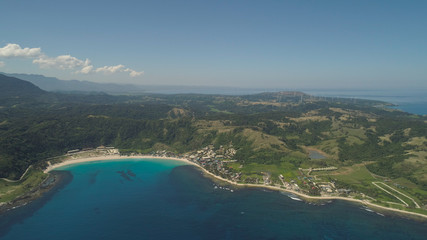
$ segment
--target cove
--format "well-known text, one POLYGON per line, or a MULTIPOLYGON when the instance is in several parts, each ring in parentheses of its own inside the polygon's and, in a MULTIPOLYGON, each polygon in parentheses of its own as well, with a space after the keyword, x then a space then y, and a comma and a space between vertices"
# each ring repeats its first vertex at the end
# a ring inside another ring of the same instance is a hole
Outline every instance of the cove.
MULTIPOLYGON (((148 159, 150 160, 125 160, 84 163, 67 166, 60 169, 72 174, 72 179, 43 203, 36 206, 27 206, 32 212, 6 226, 2 226, 1 239, 124 239, 128 238, 139 239, 423 239, 427 232, 427 224, 392 215, 381 216, 373 212, 367 211, 359 205, 337 200, 322 206, 314 205, 290 199, 287 195, 279 192, 252 188, 238 188, 231 186, 222 186, 217 182, 205 177, 199 169, 177 161, 148 159)), ((0 218, 0 223, 8 222, 6 218, 13 217, 14 211, 0 218)))

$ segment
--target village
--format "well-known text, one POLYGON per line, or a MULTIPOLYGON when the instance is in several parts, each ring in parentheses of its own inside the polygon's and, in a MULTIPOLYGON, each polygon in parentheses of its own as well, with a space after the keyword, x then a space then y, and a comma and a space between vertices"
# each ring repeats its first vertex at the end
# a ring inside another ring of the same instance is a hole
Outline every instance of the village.
POLYGON ((236 162, 238 160, 232 160, 235 154, 236 154, 236 150, 232 146, 227 148, 221 145, 216 151, 213 145, 209 145, 202 149, 181 155, 178 155, 174 153, 165 151, 166 150, 153 152, 151 153, 153 156, 166 157, 172 157, 183 158, 195 163, 213 174, 232 181, 235 182, 239 182, 242 174, 241 172, 238 173, 231 171, 229 167, 227 167, 227 163, 236 162))
POLYGON ((216 175, 237 183, 244 183, 261 184, 269 186, 273 186, 297 192, 299 192, 311 195, 330 196, 347 196, 352 193, 352 190, 348 189, 337 188, 334 181, 328 182, 315 181, 317 176, 309 175, 314 172, 321 171, 333 171, 338 169, 335 167, 300 169, 298 170, 300 175, 296 179, 292 179, 287 182, 282 174, 280 174, 277 179, 272 179, 270 172, 261 172, 262 176, 262 180, 258 178, 253 179, 249 178, 242 180, 242 172, 237 171, 228 166, 228 163, 234 163, 238 161, 232 159, 236 153, 238 151, 231 146, 224 147, 222 145, 216 150, 212 144, 199 150, 188 153, 182 155, 178 155, 172 152, 164 151, 151 152, 153 156, 164 157, 175 157, 187 159, 197 164, 208 171, 216 175))

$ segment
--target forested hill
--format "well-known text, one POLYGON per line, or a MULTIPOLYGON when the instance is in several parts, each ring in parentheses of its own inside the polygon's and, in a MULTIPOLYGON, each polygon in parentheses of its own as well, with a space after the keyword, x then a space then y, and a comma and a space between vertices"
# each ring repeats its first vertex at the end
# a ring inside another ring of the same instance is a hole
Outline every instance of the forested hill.
POLYGON ((139 86, 128 84, 98 83, 86 81, 70 80, 62 80, 52 77, 46 77, 42 75, 28 74, 16 74, 4 73, 4 75, 21 79, 31 82, 45 91, 56 92, 97 92, 120 93, 140 93, 144 92, 144 88, 141 86, 139 86))
POLYGON ((40 88, 29 82, 13 77, 9 77, 5 75, 0 74, 0 99, 9 98, 28 97, 32 97, 39 96, 45 93, 46 92, 40 89, 40 88))

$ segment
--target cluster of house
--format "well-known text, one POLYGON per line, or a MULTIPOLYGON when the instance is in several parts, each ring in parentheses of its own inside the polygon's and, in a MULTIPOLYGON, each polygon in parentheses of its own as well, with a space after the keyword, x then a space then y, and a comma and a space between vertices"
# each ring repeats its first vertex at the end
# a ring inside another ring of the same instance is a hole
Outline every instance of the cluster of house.
MULTIPOLYGON (((158 151, 151 153, 155 156, 185 158, 201 166, 210 172, 214 174, 230 180, 236 182, 240 181, 242 174, 241 172, 232 171, 226 164, 230 162, 237 162, 237 160, 233 160, 236 151, 231 145, 226 147, 220 146, 217 150, 212 144, 199 150, 182 155, 178 155, 172 152, 164 151, 158 151)), ((334 182, 327 182, 317 183, 308 175, 304 174, 304 170, 309 172, 316 171, 329 171, 336 170, 336 167, 327 167, 329 168, 305 169, 300 169, 301 175, 297 177, 303 183, 310 188, 315 188, 319 189, 321 195, 348 194, 352 191, 348 189, 337 189, 334 182)), ((292 190, 298 192, 302 190, 295 180, 285 181, 284 175, 279 175, 279 178, 282 184, 281 186, 288 190, 292 190)), ((273 183, 271 173, 267 172, 262 172, 263 178, 263 183, 266 185, 272 185, 273 183)), ((246 177, 245 182, 259 184, 258 178, 251 179, 246 177)))
MULTIPOLYGON (((337 188, 335 184, 336 183, 332 181, 330 182, 317 182, 313 181, 312 182, 313 178, 309 176, 304 176, 303 172, 301 170, 303 170, 304 169, 300 169, 301 175, 302 173, 302 176, 298 176, 298 178, 306 187, 313 188, 317 188, 319 191, 320 195, 324 196, 343 195, 343 194, 347 195, 351 193, 353 191, 350 189, 345 189, 337 188)), ((283 185, 282 185, 285 189, 290 190, 299 191, 301 190, 297 183, 293 180, 289 182, 287 182, 282 174, 281 175, 280 173, 279 178, 283 185)), ((332 170, 332 168, 326 168, 322 170, 328 171, 332 170)), ((322 171, 317 169, 316 169, 316 171, 322 171)))
POLYGON ((321 183, 317 184, 317 186, 321 191, 322 192, 327 193, 331 193, 335 192, 335 184, 332 182, 327 182, 325 183, 321 183))
MULTIPOLYGON (((179 158, 183 158, 183 156, 175 153, 173 152, 168 151, 164 150, 159 150, 157 151, 149 153, 153 156, 160 157, 179 158)), ((131 155, 133 155, 132 153, 131 155)))
POLYGON ((346 189, 338 188, 335 186, 335 182, 331 181, 332 182, 324 182, 320 183, 312 182, 311 183, 320 190, 320 194, 323 196, 329 196, 338 194, 341 195, 343 194, 346 195, 350 194, 353 191, 350 189, 346 189))
POLYGON ((233 158, 236 153, 236 151, 231 145, 227 148, 221 145, 218 149, 215 149, 213 145, 209 145, 199 150, 181 155, 182 154, 178 154, 164 150, 159 151, 151 152, 151 155, 161 157, 169 157, 182 158, 187 159, 199 165, 214 174, 230 180, 236 182, 241 178, 241 173, 237 173, 230 170, 230 168, 226 166, 226 163, 235 162, 238 160, 233 160, 233 158))
POLYGON ((236 154, 236 150, 231 145, 227 147, 221 146, 216 150, 212 144, 206 147, 197 151, 192 152, 184 155, 185 158, 200 165, 207 170, 215 174, 227 179, 237 182, 241 178, 241 173, 237 173, 230 170, 226 163, 235 162, 238 160, 233 160, 234 155, 236 154))
POLYGON ((286 182, 284 179, 283 175, 281 174, 280 173, 279 178, 281 181, 285 189, 289 190, 300 191, 300 189, 298 185, 296 184, 294 180, 289 181, 291 182, 286 182))

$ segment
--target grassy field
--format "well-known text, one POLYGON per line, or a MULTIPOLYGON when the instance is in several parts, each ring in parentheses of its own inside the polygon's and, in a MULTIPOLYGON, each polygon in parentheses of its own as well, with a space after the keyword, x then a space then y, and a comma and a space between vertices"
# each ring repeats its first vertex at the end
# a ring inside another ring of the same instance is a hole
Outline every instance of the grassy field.
MULTIPOLYGON (((383 202, 391 202, 395 203, 402 204, 399 200, 394 197, 394 196, 387 193, 372 184, 372 182, 383 182, 382 179, 376 177, 371 174, 367 169, 364 164, 358 164, 348 167, 342 167, 338 170, 330 173, 326 172, 317 174, 320 178, 329 178, 336 181, 342 185, 347 186, 355 190, 366 194, 374 198, 383 202)), ((411 197, 420 205, 423 201, 419 197, 426 196, 426 192, 416 187, 416 185, 405 179, 399 179, 395 181, 401 183, 400 188, 399 188, 388 183, 386 184, 411 197)), ((396 193, 385 187, 383 187, 399 197, 411 207, 415 206, 413 202, 409 199, 397 193, 396 193)), ((392 204, 395 208, 398 205, 392 204)))
POLYGON ((337 139, 332 139, 330 140, 326 140, 319 143, 318 145, 314 146, 314 147, 323 151, 327 153, 333 158, 338 159, 338 154, 339 150, 337 141, 335 140, 337 139))
POLYGON ((223 110, 220 110, 216 108, 212 105, 208 105, 208 106, 210 109, 210 111, 220 113, 228 114, 232 114, 231 112, 223 110))
POLYGON ((34 188, 40 185, 46 177, 46 174, 39 170, 30 169, 26 175, 21 181, 17 182, 8 182, 4 180, 0 180, 0 202, 7 202, 12 200, 34 188))
POLYGON ((397 189, 396 186, 391 186, 390 184, 384 183, 377 183, 377 184, 401 199, 412 208, 416 208, 416 203, 415 205, 414 200, 419 206, 419 201, 418 201, 412 197, 409 196, 411 195, 402 189, 397 189))
POLYGON ((408 180, 404 178, 399 178, 397 179, 393 179, 393 184, 389 184, 389 185, 406 194, 410 196, 417 202, 421 205, 423 205, 427 204, 427 191, 424 190, 420 188, 415 184, 408 180))
POLYGON ((340 185, 345 188, 347 187, 359 192, 365 193, 367 195, 373 197, 378 200, 388 202, 402 203, 392 196, 386 193, 373 185, 372 182, 379 181, 379 179, 375 178, 366 168, 364 164, 358 164, 348 167, 341 167, 338 171, 330 172, 325 172, 318 175, 324 178, 329 178, 335 181, 340 185))
POLYGON ((266 134, 259 131, 251 130, 253 129, 246 128, 242 133, 242 135, 246 137, 248 140, 253 142, 252 146, 253 145, 254 149, 269 148, 273 145, 279 146, 280 150, 286 151, 287 150, 284 144, 278 137, 266 134))
POLYGON ((372 175, 366 168, 364 164, 358 164, 348 167, 344 167, 340 168, 336 171, 335 171, 331 174, 324 173, 327 175, 329 175, 333 178, 350 183, 355 184, 359 184, 363 182, 370 182, 378 180, 374 177, 372 175))
MULTIPOLYGON (((287 162, 281 162, 281 165, 270 165, 253 163, 242 165, 239 163, 228 163, 227 166, 231 167, 238 172, 242 172, 244 176, 258 177, 261 181, 263 173, 271 174, 271 177, 274 182, 280 183, 279 176, 281 174, 285 177, 285 181, 296 180, 298 175, 298 170, 291 164, 287 162), (242 166, 242 168, 239 167, 242 166)), ((242 178, 243 181, 246 178, 242 178)))

